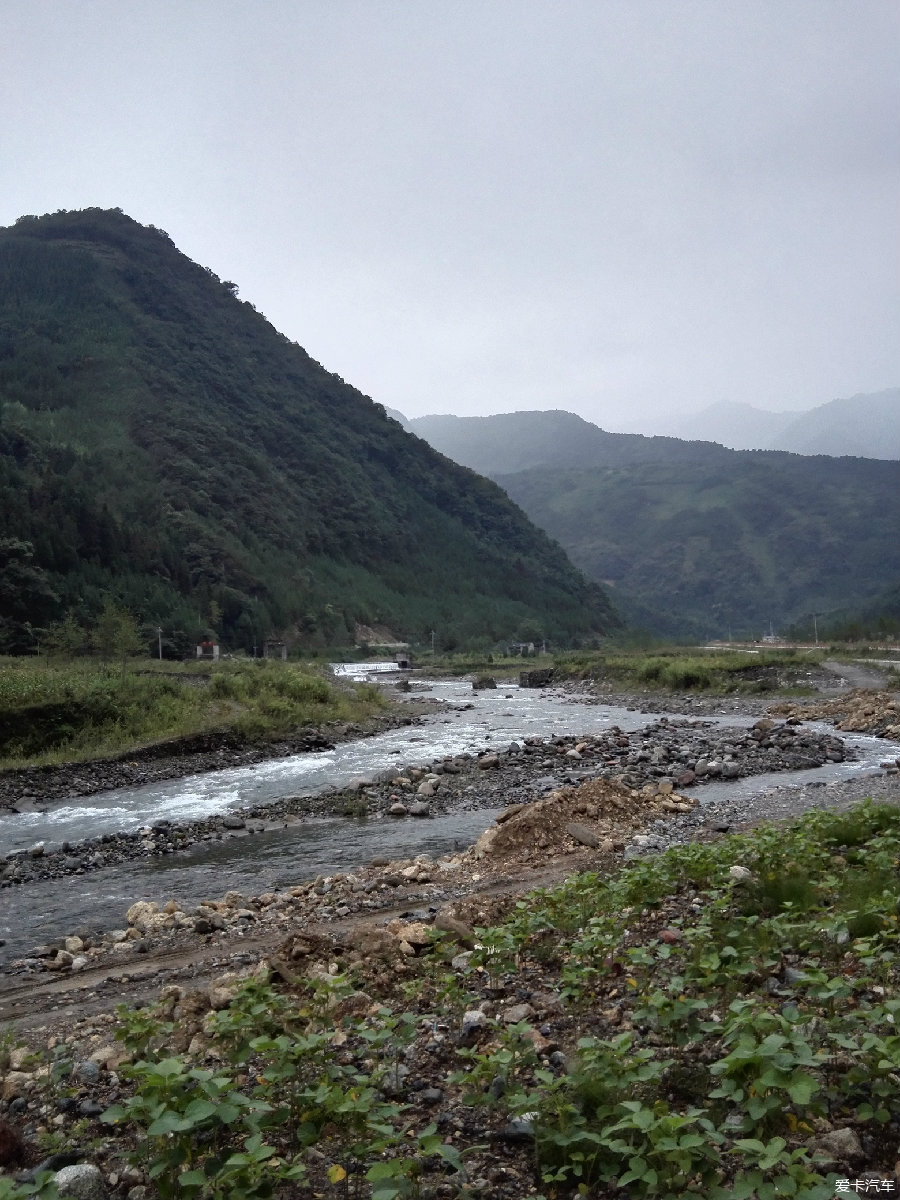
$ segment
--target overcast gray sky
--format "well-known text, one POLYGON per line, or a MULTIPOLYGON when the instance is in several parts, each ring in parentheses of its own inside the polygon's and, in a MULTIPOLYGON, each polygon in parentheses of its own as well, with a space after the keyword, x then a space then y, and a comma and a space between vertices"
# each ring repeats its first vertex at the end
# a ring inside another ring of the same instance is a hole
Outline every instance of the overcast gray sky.
POLYGON ((187 255, 240 286, 240 293, 310 354, 373 398, 410 416, 563 408, 613 429, 649 429, 669 415, 729 399, 774 409, 799 409, 900 383, 900 8, 896 0, 28 0, 0 0, 0 223, 61 208, 115 207, 164 229, 187 255))

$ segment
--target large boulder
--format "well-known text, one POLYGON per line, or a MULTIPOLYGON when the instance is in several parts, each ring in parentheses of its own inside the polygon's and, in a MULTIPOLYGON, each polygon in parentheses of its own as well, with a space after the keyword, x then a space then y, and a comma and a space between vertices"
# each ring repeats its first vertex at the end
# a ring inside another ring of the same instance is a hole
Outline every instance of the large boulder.
POLYGON ((553 679, 554 675, 554 668, 543 668, 520 672, 519 679, 519 686, 522 688, 541 688, 549 686, 553 679))

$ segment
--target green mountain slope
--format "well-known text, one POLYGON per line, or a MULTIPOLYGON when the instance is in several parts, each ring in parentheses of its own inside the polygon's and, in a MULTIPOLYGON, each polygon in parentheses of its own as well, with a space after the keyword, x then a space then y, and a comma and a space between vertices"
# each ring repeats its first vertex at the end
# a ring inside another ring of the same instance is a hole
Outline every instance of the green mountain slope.
POLYGON ((773 622, 777 629, 803 620, 805 614, 836 611, 871 601, 900 575, 900 463, 852 458, 807 457, 780 452, 733 451, 708 443, 607 433, 568 413, 516 413, 494 418, 440 419, 453 437, 440 438, 437 417, 410 423, 415 430, 427 426, 436 446, 496 478, 531 518, 564 546, 576 564, 605 585, 628 620, 670 636, 760 636, 773 622))
POLYGON ((495 485, 448 461, 387 417, 383 409, 328 372, 236 296, 236 288, 184 257, 162 231, 141 226, 118 211, 85 210, 22 220, 0 232, 0 521, 0 635, 8 648, 27 649, 28 629, 72 608, 86 619, 110 592, 150 624, 158 622, 188 642, 205 628, 244 648, 272 633, 312 646, 350 641, 355 622, 387 624, 399 637, 419 639, 435 628, 439 644, 508 637, 524 621, 558 642, 594 635, 617 624, 605 594, 573 569, 562 551, 534 527, 495 485), (13 574, 43 570, 52 593, 38 587, 4 588, 13 574))

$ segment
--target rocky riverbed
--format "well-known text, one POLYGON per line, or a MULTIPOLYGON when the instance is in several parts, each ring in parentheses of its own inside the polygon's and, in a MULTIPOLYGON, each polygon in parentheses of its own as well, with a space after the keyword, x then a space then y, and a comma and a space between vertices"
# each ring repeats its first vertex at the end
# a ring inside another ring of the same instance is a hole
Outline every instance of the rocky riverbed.
POLYGON ((500 808, 512 804, 529 803, 548 792, 592 778, 610 779, 634 790, 649 789, 663 793, 715 781, 812 768, 853 758, 854 752, 839 737, 809 729, 795 716, 780 722, 762 717, 750 728, 662 716, 637 732, 627 733, 616 727, 597 736, 532 737, 475 755, 465 754, 425 763, 404 765, 353 781, 348 788, 286 798, 201 820, 178 823, 162 819, 132 832, 109 833, 75 843, 46 846, 42 843, 9 853, 0 863, 0 888, 97 871, 124 861, 187 853, 201 844, 276 831, 287 823, 327 815, 416 820, 451 811, 500 808))
MULTIPOLYGON (((734 713, 758 718, 750 725, 725 726, 702 719, 704 705, 684 702, 684 716, 657 716, 636 733, 614 728, 588 737, 529 738, 474 754, 404 765, 326 794, 285 799, 202 822, 151 825, 135 833, 15 854, 7 862, 2 885, 28 893, 29 883, 68 874, 86 874, 117 862, 190 856, 192 848, 228 838, 242 839, 326 812, 366 813, 389 828, 462 808, 503 810, 473 847, 457 853, 384 857, 348 871, 293 881, 276 889, 211 895, 198 904, 152 903, 135 896, 116 929, 76 928, 11 964, 0 990, 0 1022, 14 1021, 43 1057, 15 1048, 0 1069, 0 1156, 7 1145, 11 1169, 37 1162, 36 1138, 66 1141, 76 1162, 90 1160, 97 1195, 149 1200, 153 1187, 139 1170, 112 1156, 96 1117, 123 1090, 119 1069, 127 1057, 115 1040, 114 1003, 159 1000, 174 1025, 175 1049, 202 1063, 210 1049, 205 1029, 209 1013, 227 1008, 241 979, 252 973, 288 988, 298 979, 350 968, 368 980, 366 1001, 415 974, 417 961, 429 952, 434 928, 457 940, 461 972, 477 926, 490 924, 524 892, 586 869, 603 872, 628 859, 658 852, 675 843, 715 837, 765 819, 789 819, 811 808, 843 808, 867 796, 900 804, 900 771, 889 742, 880 769, 832 783, 794 782, 792 772, 848 759, 853 751, 838 734, 809 728, 803 717, 821 715, 809 704, 774 717, 736 699, 734 713), (784 780, 756 794, 702 803, 708 784, 721 790, 762 773, 784 780), (48 1060, 58 1058, 73 1064, 62 1100, 48 1092, 48 1060)), ((526 1008, 541 1037, 535 1048, 550 1061, 560 1021, 560 998, 535 985, 525 996, 505 995, 496 1018, 509 1024, 526 1008)), ((525 1165, 511 1128, 483 1163, 480 1194, 516 1197, 528 1194, 525 1165)), ((436 1069, 409 1076, 407 1086, 449 1131, 479 1140, 436 1069)), ((869 727, 880 732, 893 728, 882 712, 869 727)), ((728 702, 716 697, 708 706, 719 717, 728 702)), ((494 1020, 494 1010, 481 1006, 478 1022, 494 1020)), ((637 700, 652 711, 654 699, 637 700)))

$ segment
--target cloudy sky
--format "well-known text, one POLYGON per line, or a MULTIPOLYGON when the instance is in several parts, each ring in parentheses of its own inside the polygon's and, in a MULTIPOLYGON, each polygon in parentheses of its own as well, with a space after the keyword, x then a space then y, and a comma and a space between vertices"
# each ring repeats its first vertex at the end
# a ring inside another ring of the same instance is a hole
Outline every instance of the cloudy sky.
POLYGON ((773 409, 797 409, 900 384, 900 4, 884 0, 0 0, 0 223, 61 208, 115 207, 166 230, 185 254, 239 285, 241 295, 326 366, 380 402, 412 415, 564 408, 610 428, 652 431, 672 416, 727 399, 773 409))

